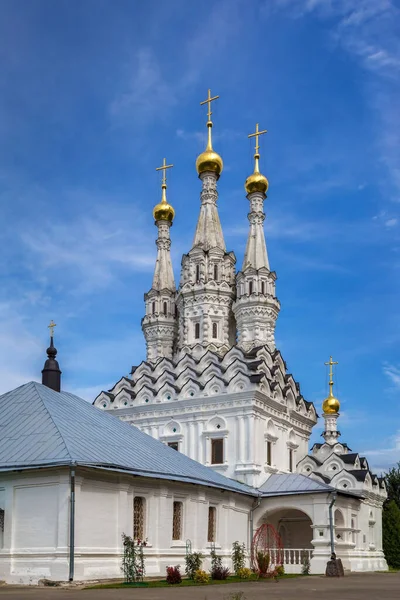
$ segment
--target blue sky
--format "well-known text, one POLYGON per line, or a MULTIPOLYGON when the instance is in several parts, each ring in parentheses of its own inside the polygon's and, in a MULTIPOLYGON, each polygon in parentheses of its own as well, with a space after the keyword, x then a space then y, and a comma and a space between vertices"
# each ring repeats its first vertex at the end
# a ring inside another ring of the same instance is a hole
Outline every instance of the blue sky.
MULTIPOLYGON (((400 5, 392 0, 218 0, 208 5, 180 0, 144 2, 123 1, 3 0, 0 7, 0 274, 0 392, 40 376, 48 337, 47 324, 52 317, 57 324, 56 337, 65 388, 92 400, 101 389, 107 388, 144 358, 144 343, 140 327, 144 292, 150 288, 154 263, 156 230, 150 213, 160 197, 159 176, 154 170, 165 157, 176 166, 169 173, 168 197, 178 213, 171 231, 177 281, 181 254, 190 248, 199 206, 200 185, 193 165, 205 139, 205 110, 198 105, 210 89, 221 97, 214 105, 214 145, 226 165, 219 183, 219 210, 228 249, 234 249, 240 266, 247 236, 247 201, 242 184, 252 169, 252 143, 246 138, 257 122, 268 131, 261 144, 261 167, 270 182, 266 211, 266 232, 270 263, 278 276, 277 291, 282 307, 277 326, 277 344, 306 397, 319 407, 327 392, 325 361, 332 355, 339 362, 336 391, 343 405, 339 428, 353 450, 365 452, 378 471, 400 459, 400 163, 399 156, 400 128, 400 5)), ((320 422, 312 439, 318 440, 323 427, 320 422)))

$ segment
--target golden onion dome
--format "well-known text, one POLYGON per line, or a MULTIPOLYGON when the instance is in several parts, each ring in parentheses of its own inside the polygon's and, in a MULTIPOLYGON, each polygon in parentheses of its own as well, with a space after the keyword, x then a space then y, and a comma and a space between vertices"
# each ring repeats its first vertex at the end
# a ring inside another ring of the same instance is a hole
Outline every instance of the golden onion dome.
POLYGON ((259 172, 255 172, 246 179, 245 185, 245 189, 248 195, 254 192, 260 192, 266 195, 268 188, 269 184, 267 178, 259 172))
POLYGON ((340 404, 339 400, 332 395, 333 396, 328 396, 324 401, 322 405, 322 407, 324 414, 336 414, 339 412, 340 408, 340 404))
POLYGON ((166 184, 162 184, 162 197, 161 202, 156 205, 153 210, 153 216, 156 221, 163 220, 172 223, 175 215, 175 211, 173 207, 167 202, 166 197, 166 184))
POLYGON ((223 169, 223 161, 220 155, 213 150, 212 146, 211 133, 212 123, 210 120, 207 124, 208 130, 208 141, 207 145, 206 150, 199 155, 196 161, 196 169, 199 175, 202 173, 209 171, 215 173, 219 177, 223 169))

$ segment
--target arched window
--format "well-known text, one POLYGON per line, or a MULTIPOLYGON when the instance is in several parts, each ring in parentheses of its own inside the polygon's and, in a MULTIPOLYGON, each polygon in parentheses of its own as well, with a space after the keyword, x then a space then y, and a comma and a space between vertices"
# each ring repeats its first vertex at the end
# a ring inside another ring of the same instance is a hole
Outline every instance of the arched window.
POLYGON ((262 281, 261 286, 261 293, 264 294, 265 294, 265 283, 266 282, 262 281))
POLYGON ((218 281, 218 267, 215 263, 214 268, 214 280, 218 281))
POLYGON ((167 313, 167 302, 164 302, 163 305, 163 313, 166 317, 167 313))
POLYGON ((155 302, 152 302, 152 313, 154 316, 155 312, 155 302))
POLYGON ((199 339, 200 337, 200 325, 199 323, 195 323, 195 339, 199 339))
POLYGON ((199 281, 200 279, 200 265, 196 265, 196 281, 199 281))
POLYGON ((145 498, 136 496, 134 498, 134 511, 133 520, 134 532, 133 536, 135 540, 143 540, 145 537, 145 498))
POLYGON ((250 296, 253 292, 253 281, 250 281, 249 284, 249 294, 250 296))
POLYGON ((213 338, 217 338, 218 336, 218 328, 217 323, 213 323, 212 328, 212 334, 213 338))

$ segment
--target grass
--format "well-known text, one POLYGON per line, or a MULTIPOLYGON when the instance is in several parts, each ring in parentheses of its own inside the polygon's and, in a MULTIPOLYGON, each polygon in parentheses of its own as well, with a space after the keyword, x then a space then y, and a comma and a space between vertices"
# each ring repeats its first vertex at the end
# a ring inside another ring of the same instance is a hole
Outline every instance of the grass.
MULTIPOLYGON (((233 583, 240 583, 273 581, 273 579, 260 579, 255 575, 248 579, 242 579, 236 576, 231 576, 224 580, 212 580, 210 579, 208 583, 196 583, 192 580, 183 578, 181 584, 169 584, 165 579, 163 580, 148 581, 137 583, 120 583, 98 584, 99 585, 85 587, 84 589, 114 589, 142 587, 157 588, 167 587, 171 588, 178 587, 196 586, 213 585, 233 583)), ((298 574, 286 574, 277 579, 300 577, 302 576, 298 574)))

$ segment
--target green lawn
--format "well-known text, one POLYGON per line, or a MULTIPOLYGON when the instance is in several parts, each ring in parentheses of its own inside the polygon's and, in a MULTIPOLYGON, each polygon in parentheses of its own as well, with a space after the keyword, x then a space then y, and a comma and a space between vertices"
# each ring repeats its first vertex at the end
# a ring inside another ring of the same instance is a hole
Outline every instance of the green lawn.
MULTIPOLYGON (((192 580, 188 579, 182 579, 182 583, 171 585, 165 580, 146 581, 141 583, 120 583, 98 584, 99 585, 85 587, 84 589, 112 589, 132 587, 148 587, 152 588, 169 587, 195 586, 204 585, 214 585, 240 582, 241 583, 263 581, 261 582, 269 581, 273 581, 273 579, 260 579, 255 575, 248 579, 242 579, 236 576, 231 576, 224 580, 212 580, 210 579, 208 583, 200 584, 196 583, 192 580)), ((286 574, 278 578, 292 578, 302 576, 297 574, 286 574)))

